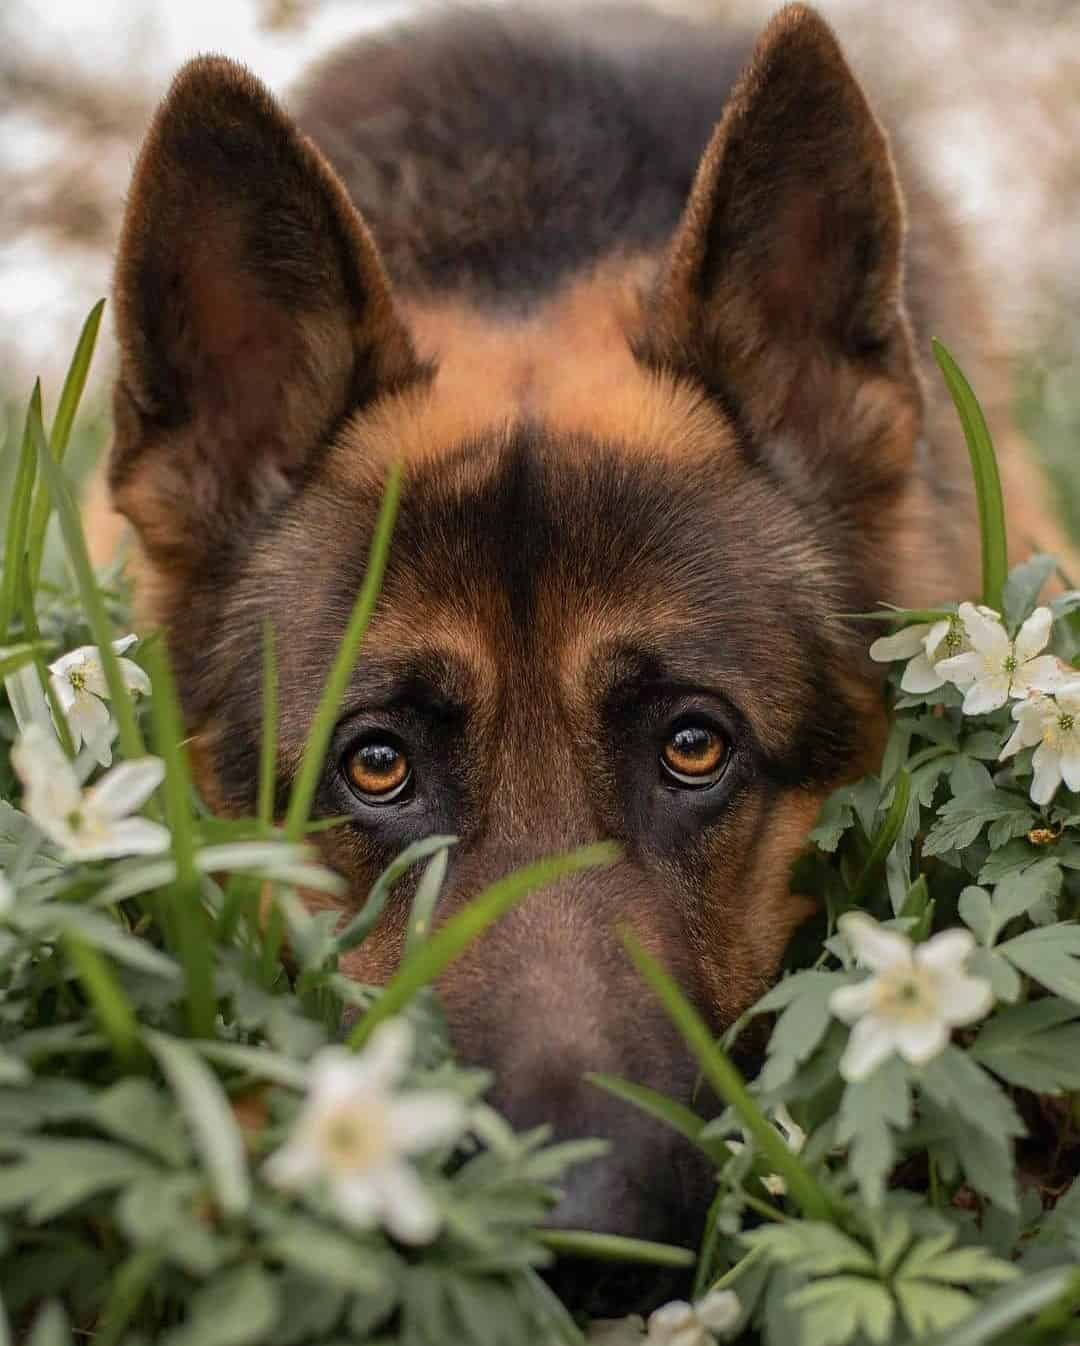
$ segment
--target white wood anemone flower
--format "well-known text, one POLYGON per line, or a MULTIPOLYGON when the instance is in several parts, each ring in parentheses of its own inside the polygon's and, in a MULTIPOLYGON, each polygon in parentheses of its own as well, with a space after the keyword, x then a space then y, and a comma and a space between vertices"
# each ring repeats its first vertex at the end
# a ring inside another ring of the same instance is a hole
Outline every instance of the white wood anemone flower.
MULTIPOLYGON (((111 744, 108 732, 110 718, 106 703, 109 693, 98 646, 88 645, 75 649, 49 665, 51 683, 65 715, 76 750, 84 742, 90 747, 101 766, 108 767, 112 759, 111 744)), ((146 695, 150 690, 150 682, 146 672, 130 659, 118 658, 125 687, 132 693, 146 695)), ((132 634, 112 642, 112 649, 119 657, 135 643, 139 637, 132 634)))
POLYGON ((1074 792, 1080 791, 1080 679, 1061 684, 1053 695, 1034 695, 1013 706, 1012 714, 1017 726, 1000 754, 1003 761, 1025 748, 1038 745, 1032 759, 1033 777, 1030 788, 1030 797, 1037 805, 1049 804, 1063 781, 1074 792))
POLYGON ((962 603, 958 611, 972 650, 943 660, 937 666, 937 671, 964 691, 963 712, 969 715, 987 714, 1004 706, 1010 698, 1024 698, 1034 691, 1052 692, 1063 680, 1062 664, 1055 657, 1041 654, 1050 640, 1052 613, 1049 607, 1037 607, 1020 628, 1015 639, 1011 641, 1001 620, 970 603, 962 603))
POLYGON ((682 1301, 673 1301, 654 1311, 649 1317, 646 1340, 649 1346, 713 1346, 719 1337, 727 1336, 735 1329, 741 1319, 742 1307, 735 1292, 728 1290, 713 1290, 692 1304, 682 1301))
POLYGON ((23 785, 23 808, 31 819, 72 860, 87 860, 163 852, 170 847, 170 834, 166 826, 135 815, 164 778, 164 764, 156 756, 124 762, 105 773, 91 788, 83 789, 70 761, 51 734, 39 725, 29 725, 12 748, 12 762, 23 785))
MULTIPOLYGON (((937 690, 948 680, 938 667, 942 661, 969 651, 972 647, 958 613, 935 623, 920 623, 905 627, 892 635, 877 639, 870 646, 869 654, 874 661, 885 663, 908 660, 900 684, 901 690, 909 694, 922 694, 937 690)), ((983 608, 985 615, 998 619, 992 609, 983 608)))
POLYGON ((853 1027, 838 1069, 848 1082, 862 1081, 895 1053, 913 1065, 925 1065, 946 1047, 954 1027, 975 1023, 991 1010, 994 998, 989 981, 966 973, 966 963, 976 945, 969 931, 955 928, 938 934, 918 946, 899 931, 886 929, 864 912, 850 912, 841 917, 837 926, 846 938, 858 963, 876 974, 856 984, 839 988, 830 995, 829 1008, 834 1016, 853 1027))
POLYGON ((433 1241, 442 1223, 435 1203, 408 1157, 448 1144, 460 1136, 468 1120, 464 1101, 446 1090, 395 1091, 410 1062, 413 1048, 413 1032, 405 1020, 392 1020, 378 1027, 365 1050, 357 1054, 339 1046, 323 1049, 311 1062, 309 1094, 288 1140, 267 1160, 264 1171, 270 1183, 291 1191, 320 1183, 343 1221, 363 1229, 381 1223, 397 1241, 415 1246, 433 1241))

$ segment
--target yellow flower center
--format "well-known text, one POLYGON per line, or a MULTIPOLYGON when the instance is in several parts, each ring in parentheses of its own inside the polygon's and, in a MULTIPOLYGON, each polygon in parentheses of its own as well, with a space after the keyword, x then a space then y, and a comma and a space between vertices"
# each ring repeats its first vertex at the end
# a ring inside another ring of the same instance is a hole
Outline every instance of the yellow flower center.
POLYGON ((356 1172, 374 1167, 386 1158, 392 1150, 385 1108, 372 1103, 361 1105, 353 1103, 329 1112, 319 1125, 318 1140, 327 1166, 339 1172, 356 1172))
POLYGON ((1017 660, 1014 654, 1009 654, 1003 662, 1003 671, 1010 675, 1016 672, 1019 665, 1017 660))
POLYGON ((68 679, 72 688, 76 693, 84 690, 86 683, 86 676, 85 672, 79 669, 71 669, 68 674, 68 679))
POLYGON ((875 1011, 887 1017, 907 1022, 924 1020, 935 1016, 937 1005, 937 987, 933 974, 917 965, 905 964, 884 972, 877 977, 875 1000, 875 1011))

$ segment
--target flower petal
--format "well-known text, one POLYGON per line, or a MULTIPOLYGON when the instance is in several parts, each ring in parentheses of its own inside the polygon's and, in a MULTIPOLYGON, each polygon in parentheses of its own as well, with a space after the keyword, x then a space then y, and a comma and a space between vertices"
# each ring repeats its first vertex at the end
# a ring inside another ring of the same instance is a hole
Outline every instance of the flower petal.
POLYGON ((66 717, 76 748, 82 741, 95 746, 95 755, 101 764, 107 765, 111 758, 111 747, 106 732, 110 717, 107 709, 102 701, 84 691, 75 692, 70 705, 66 710, 66 717), (102 763, 102 746, 106 760, 102 763))
POLYGON ((418 1153, 450 1143, 460 1136, 466 1124, 467 1112, 464 1102, 457 1096, 444 1090, 423 1090, 406 1094, 394 1100, 390 1107, 389 1125, 395 1146, 405 1153, 418 1153))
POLYGON ((65 712, 71 707, 75 700, 76 694, 70 680, 65 677, 54 674, 50 678, 51 687, 61 707, 65 712))
POLYGON ((51 826, 66 819, 82 807, 83 795, 75 772, 55 737, 40 725, 30 724, 13 745, 11 756, 12 763, 24 787, 24 808, 31 818, 52 836, 51 826))
POLYGON ((265 1177, 272 1185, 286 1189, 299 1187, 315 1180, 319 1175, 321 1167, 318 1151, 312 1146, 297 1139, 290 1139, 266 1159, 262 1170, 265 1177))
POLYGON ((1059 754, 1059 768, 1067 788, 1074 792, 1080 792, 1080 745, 1075 742, 1070 742, 1059 754))
POLYGON ((49 672, 61 679, 70 682, 67 676, 72 670, 81 671, 89 659, 97 657, 97 647, 92 645, 83 645, 63 655, 48 665, 49 672))
POLYGON ((125 687, 129 690, 147 696, 151 690, 150 679, 144 670, 131 660, 119 659, 119 664, 125 687))
POLYGON ((966 692, 962 708, 964 714, 973 716, 987 714, 1004 706, 1009 698, 1011 684, 1009 675, 1005 671, 980 678, 970 686, 966 692))
POLYGON ((114 821, 110 824, 106 833, 93 840, 84 840, 76 836, 68 845, 73 855, 86 860, 141 854, 159 854, 169 849, 171 838, 169 830, 161 824, 141 818, 128 818, 114 821))
POLYGON ((894 1036, 897 1050, 903 1058, 913 1064, 922 1065, 940 1054, 949 1041, 949 1032, 945 1024, 937 1016, 900 1022, 895 1025, 894 1036))
POLYGON ((652 1346, 682 1346, 683 1341, 690 1342, 698 1341, 706 1346, 707 1338, 691 1305, 685 1301, 674 1300, 655 1310, 649 1317, 647 1342, 652 1346))
POLYGON ((1062 781, 1062 774, 1059 754, 1050 745, 1044 742, 1036 750, 1032 760, 1034 774, 1030 789, 1031 800, 1040 805, 1046 805, 1051 801, 1062 781))
POLYGON ((1003 659, 1010 653, 1010 644, 1008 633, 998 618, 987 616, 987 611, 969 603, 961 603, 958 609, 958 614, 974 650, 985 656, 1003 659))
POLYGON ((940 974, 958 974, 975 948, 975 939, 969 930, 954 928, 939 933, 915 948, 914 957, 916 963, 940 974))
POLYGON ((160 758, 146 757, 122 763, 110 771, 87 792, 87 805, 111 820, 126 817, 142 806, 164 778, 166 768, 160 758))
POLYGON ((860 964, 875 971, 883 971, 911 960, 912 942, 900 932, 883 928, 878 922, 864 912, 854 911, 843 914, 838 921, 838 928, 848 941, 857 960, 860 964))
POLYGON ((868 1077, 887 1059, 895 1053, 895 1039, 893 1025, 889 1021, 869 1013, 859 1020, 853 1028, 839 1065, 841 1076, 849 1082, 858 1082, 868 1077))
POLYGON ((901 690, 910 694, 922 694, 935 690, 944 684, 945 679, 924 653, 920 653, 909 661, 900 682, 901 690))
POLYGON ((399 1080, 409 1067, 414 1047, 414 1035, 410 1024, 403 1017, 386 1021, 377 1027, 363 1053, 362 1059, 373 1088, 388 1088, 399 1080))
POLYGON ((114 653, 118 655, 122 655, 138 641, 139 637, 135 634, 129 634, 111 642, 111 647, 114 653))
POLYGON ((731 1331, 739 1321, 742 1314, 742 1307, 738 1297, 734 1291, 721 1289, 711 1291, 694 1304, 695 1312, 700 1322, 709 1330, 715 1333, 725 1334, 731 1331))
POLYGON ((983 978, 962 974, 950 974, 943 977, 939 985, 944 1021, 950 1025, 961 1026, 973 1023, 984 1017, 993 1008, 994 996, 991 984, 983 978))
POLYGON ((1015 656, 1021 664, 1031 660, 1044 649, 1049 641, 1052 623, 1052 613, 1049 607, 1042 606, 1035 609, 1022 625, 1016 637, 1014 645, 1015 656))
POLYGON ((383 1211, 382 1193, 373 1173, 364 1173, 333 1179, 329 1192, 334 1205, 344 1220, 356 1228, 370 1228, 377 1222, 383 1211))
POLYGON ((844 1022, 851 1023, 859 1019, 871 1009, 877 1000, 876 978, 870 977, 858 983, 838 988, 831 993, 828 1003, 829 1009, 832 1015, 844 1022))
POLYGON ((1047 692, 1054 691, 1070 678, 1071 670, 1064 669, 1060 661, 1053 656, 1045 655, 1021 663, 1014 674, 1012 692, 1013 696, 1023 696, 1032 690, 1047 692))
POLYGON ((878 662, 890 662, 902 659, 909 659, 923 651, 923 643, 931 628, 929 624, 915 624, 904 628, 895 634, 877 639, 871 645, 869 650, 870 658, 878 662))
POLYGON ((381 1168, 370 1176, 379 1196, 383 1223, 390 1234, 402 1243, 417 1245, 430 1243, 437 1235, 441 1222, 437 1207, 416 1172, 406 1162, 381 1168))
POLYGON ((960 688, 965 688, 984 674, 986 666, 983 656, 973 651, 969 651, 937 662, 935 666, 937 672, 960 688))

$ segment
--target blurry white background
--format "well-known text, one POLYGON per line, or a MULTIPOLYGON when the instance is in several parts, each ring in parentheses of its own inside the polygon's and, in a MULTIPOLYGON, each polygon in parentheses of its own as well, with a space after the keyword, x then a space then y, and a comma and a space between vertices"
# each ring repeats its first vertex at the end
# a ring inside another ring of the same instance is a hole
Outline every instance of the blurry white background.
MULTIPOLYGON (((408 0, 0 0, 0 390, 22 390, 33 372, 55 377, 65 362, 82 318, 92 301, 109 290, 110 252, 141 128, 179 62, 198 51, 219 50, 244 61, 282 92, 309 61, 344 37, 423 7, 408 0)), ((1080 4, 1073 0, 908 0, 888 6, 880 0, 819 0, 875 93, 913 124, 954 207, 973 227, 999 313, 1020 348, 1044 348, 1080 314, 1080 4)), ((767 0, 668 0, 668 7, 758 25, 776 6, 767 0)))

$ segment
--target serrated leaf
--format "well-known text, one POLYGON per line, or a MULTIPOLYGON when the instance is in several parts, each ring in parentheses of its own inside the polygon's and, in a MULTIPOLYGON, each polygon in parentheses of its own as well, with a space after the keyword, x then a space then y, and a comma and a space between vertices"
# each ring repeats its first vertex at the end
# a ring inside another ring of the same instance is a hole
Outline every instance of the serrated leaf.
POLYGON ((305 1218, 295 1215, 281 1224, 264 1245, 268 1255, 320 1282, 329 1284, 367 1296, 379 1295, 387 1278, 394 1279, 394 1259, 387 1253, 380 1254, 372 1248, 305 1218))
MULTIPOLYGON (((923 1346, 1004 1346, 1012 1339, 1004 1334, 1022 1325, 1031 1323, 1043 1309, 1047 1308, 1068 1291, 1077 1276, 1072 1266, 1040 1272, 1013 1283, 996 1293, 964 1317, 961 1323, 956 1317, 936 1325, 939 1334, 931 1340, 920 1339, 923 1346)), ((934 1330, 934 1324, 926 1323, 919 1331, 934 1330)), ((919 1314, 920 1304, 916 1295, 913 1309, 919 1314)))
POLYGON ((829 1276, 847 1272, 871 1276, 875 1273, 875 1261, 867 1249, 833 1225, 818 1221, 793 1220, 743 1233, 743 1243, 775 1263, 811 1276, 829 1276))
POLYGON ((895 1315, 895 1307, 891 1294, 880 1283, 861 1277, 841 1275, 817 1281, 789 1295, 786 1301, 787 1308, 800 1316, 800 1341, 818 1346, 842 1346, 861 1332, 872 1343, 883 1343, 889 1339, 895 1315))
POLYGON ((990 950, 980 947, 973 952, 968 961, 968 973, 989 981, 996 1001, 1011 1005, 1019 1000, 1023 990, 1022 979, 1012 966, 995 950, 990 950))
POLYGON ((831 992, 846 981, 841 974, 807 970, 783 981, 755 1005, 752 1012, 756 1014, 783 1008, 770 1036, 767 1061, 760 1080, 763 1091, 775 1091, 792 1078, 799 1066, 811 1056, 825 1034, 831 1021, 828 1005, 831 992))
POLYGON ((972 1058, 1014 1086, 1042 1094, 1080 1089, 1080 1013, 1075 1004, 1054 998, 1044 998, 998 1012, 984 1024, 968 1052, 972 1058))
POLYGON ((995 887, 991 902, 992 917, 989 934, 989 943, 994 943, 1001 932, 1009 922, 1031 911, 1035 904, 1048 896, 1056 896, 1061 886, 1061 870, 1052 862, 1048 864, 1039 863, 1030 867, 1020 874, 1009 875, 995 887))
POLYGON ((1023 840, 1013 840, 1003 847, 990 853, 978 872, 977 881, 984 885, 992 885, 1000 882, 1011 875, 1021 873, 1036 864, 1053 865, 1057 863, 1023 840))
POLYGON ((981 945, 987 945, 992 942, 991 933, 993 922, 990 894, 984 889, 976 886, 968 886, 963 889, 958 900, 959 915, 981 945))
MULTIPOLYGON (((923 849, 925 855, 934 856, 952 850, 963 850, 975 841, 985 826, 992 823, 997 827, 997 839, 990 844, 998 848, 1012 838, 1023 835, 1034 825, 1035 814, 1024 798, 992 786, 957 795, 939 808, 937 819, 927 835, 923 849)), ((977 766, 986 775, 981 764, 969 763, 977 766)))
POLYGON ((836 1143, 849 1146, 849 1170, 858 1183, 862 1199, 872 1208, 879 1206, 884 1197, 886 1180, 896 1159, 894 1132, 906 1130, 911 1120, 911 1099, 907 1068, 897 1056, 877 1068, 871 1078, 845 1086, 837 1122, 836 1143))
POLYGON ((975 1301, 971 1295, 950 1286, 941 1286, 918 1280, 894 1284, 894 1292, 901 1312, 915 1340, 922 1342, 927 1333, 949 1328, 967 1317, 975 1307, 975 1301))
POLYGON ((156 1170, 146 1159, 127 1148, 100 1141, 19 1137, 1 1142, 0 1149, 12 1158, 0 1168, 0 1211, 23 1209, 29 1223, 40 1224, 64 1213, 92 1196, 126 1186, 152 1175, 156 1170))
POLYGON ((1003 616, 1010 631, 1018 628, 1035 607, 1040 593, 1057 568, 1056 557, 1038 552, 1028 561, 1012 569, 1004 586, 1003 595, 1003 616))
POLYGON ((178 1126, 175 1108, 148 1080, 134 1077, 122 1080, 105 1091, 97 1098, 90 1114, 93 1121, 112 1138, 127 1141, 171 1165, 180 1165, 188 1153, 184 1137, 178 1126))

